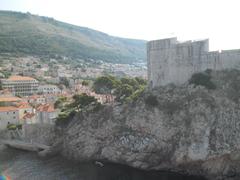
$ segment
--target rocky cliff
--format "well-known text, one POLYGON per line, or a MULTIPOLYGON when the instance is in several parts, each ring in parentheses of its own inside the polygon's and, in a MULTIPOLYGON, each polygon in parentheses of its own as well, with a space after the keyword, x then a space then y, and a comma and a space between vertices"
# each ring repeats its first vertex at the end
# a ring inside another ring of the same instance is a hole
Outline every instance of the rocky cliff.
POLYGON ((105 160, 125 164, 139 168, 146 169, 169 170, 194 174, 203 175, 211 179, 239 179, 240 171, 240 108, 239 103, 240 91, 240 72, 233 70, 229 71, 211 72, 212 81, 216 86, 216 90, 209 90, 201 86, 185 85, 178 87, 171 85, 159 88, 147 93, 135 102, 130 104, 119 106, 108 106, 99 112, 76 116, 65 130, 63 137, 63 149, 62 154, 67 157, 77 160, 105 160))
POLYGON ((23 130, 21 139, 27 142, 31 142, 48 145, 51 145, 55 143, 58 136, 58 134, 57 130, 54 125, 48 124, 36 124, 32 125, 30 124, 26 124, 24 125, 23 126, 23 130))

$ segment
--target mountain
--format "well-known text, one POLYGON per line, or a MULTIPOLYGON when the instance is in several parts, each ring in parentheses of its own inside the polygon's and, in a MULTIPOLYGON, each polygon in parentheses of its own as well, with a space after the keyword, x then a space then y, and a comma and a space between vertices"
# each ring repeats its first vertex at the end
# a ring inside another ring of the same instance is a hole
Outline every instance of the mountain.
POLYGON ((54 55, 67 56, 73 58, 88 59, 101 60, 114 63, 125 63, 142 62, 146 60, 146 41, 142 40, 129 39, 116 37, 89 28, 77 26, 58 21, 52 18, 39 16, 28 13, 24 13, 8 11, 0 11, 0 53, 21 53, 29 55, 48 56, 54 55))

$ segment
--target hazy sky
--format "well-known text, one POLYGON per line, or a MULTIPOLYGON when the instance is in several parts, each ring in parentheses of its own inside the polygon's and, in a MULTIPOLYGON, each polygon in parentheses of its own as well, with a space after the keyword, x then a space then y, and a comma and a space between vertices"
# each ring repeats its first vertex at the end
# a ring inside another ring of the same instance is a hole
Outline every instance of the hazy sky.
POLYGON ((28 11, 33 14, 52 17, 59 20, 77 25, 84 26, 105 32, 109 34, 122 37, 135 38, 149 40, 165 38, 172 36, 177 36, 180 40, 195 39, 210 38, 210 50, 225 49, 232 49, 230 48, 240 49, 240 0, 0 0, 0 10, 11 10, 24 12, 28 11))

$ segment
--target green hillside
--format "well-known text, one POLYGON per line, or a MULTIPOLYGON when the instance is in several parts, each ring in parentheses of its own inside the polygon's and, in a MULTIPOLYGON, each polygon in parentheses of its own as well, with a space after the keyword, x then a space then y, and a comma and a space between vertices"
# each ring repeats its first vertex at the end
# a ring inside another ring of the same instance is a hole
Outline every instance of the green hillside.
POLYGON ((128 63, 145 61, 146 57, 145 41, 141 40, 128 39, 110 36, 104 33, 98 31, 61 22, 51 18, 33 15, 29 13, 24 13, 5 11, 0 11, 0 53, 22 53, 32 55, 46 56, 57 55, 66 56, 74 58, 102 60, 107 62, 124 63, 128 63))

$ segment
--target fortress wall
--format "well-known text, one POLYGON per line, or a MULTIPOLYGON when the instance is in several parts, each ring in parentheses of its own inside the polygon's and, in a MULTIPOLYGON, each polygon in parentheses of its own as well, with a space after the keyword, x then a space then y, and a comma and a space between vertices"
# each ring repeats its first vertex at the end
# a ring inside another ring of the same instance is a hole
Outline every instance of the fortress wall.
POLYGON ((196 61, 195 68, 196 66, 194 73, 199 72, 205 71, 207 69, 211 69, 215 70, 222 69, 221 61, 220 56, 218 51, 213 51, 215 52, 206 53, 201 55, 201 57, 198 61, 197 63, 196 61))
POLYGON ((199 56, 204 53, 209 51, 209 41, 207 38, 206 40, 198 41, 189 41, 181 43, 177 43, 175 47, 175 48, 180 49, 179 54, 184 54, 186 58, 187 57, 190 57, 199 56))
MULTIPOLYGON (((209 52, 205 54, 202 54, 200 60, 198 61, 194 61, 196 62, 194 65, 194 73, 205 71, 207 69, 217 70, 230 69, 235 68, 240 69, 240 51, 238 50, 233 50, 235 51, 229 50, 231 51, 226 51, 220 52, 216 51, 212 52, 209 52)), ((191 76, 188 78, 189 79, 191 76)))
POLYGON ((222 69, 232 68, 236 68, 240 69, 240 50, 225 50, 220 53, 220 58, 222 69))
POLYGON ((231 68, 240 68, 240 50, 225 50, 221 52, 215 51, 209 52, 209 40, 197 41, 189 41, 181 43, 176 40, 176 38, 167 39, 154 41, 149 42, 147 46, 148 64, 148 71, 149 87, 153 87, 162 86, 171 83, 178 85, 182 84, 189 80, 191 76, 195 73, 204 71, 207 69, 219 70, 231 68))
MULTIPOLYGON (((170 70, 170 77, 169 81, 165 81, 160 83, 165 85, 171 83, 177 84, 178 85, 183 83, 181 82, 185 82, 185 81, 189 76, 191 74, 194 72, 194 68, 193 64, 189 63, 179 64, 180 63, 176 63, 170 68, 169 72, 170 70)), ((187 58, 186 61, 188 61, 187 58)), ((166 77, 165 79, 167 79, 166 77)))
POLYGON ((179 60, 179 62, 183 62, 182 64, 172 68, 173 71, 176 71, 175 76, 177 77, 172 82, 176 84, 182 84, 189 80, 194 73, 205 71, 206 69, 219 70, 235 68, 240 69, 240 51, 225 51, 220 53, 217 51, 213 52, 210 52, 201 54, 198 56, 190 57, 190 58, 189 62, 183 61, 184 60, 179 60))
POLYGON ((153 87, 157 86, 160 82, 167 82, 171 81, 171 78, 169 74, 174 56, 175 56, 173 51, 175 50, 176 38, 171 38, 169 39, 153 41, 152 41, 147 44, 147 56, 149 60, 148 61, 148 71, 149 87, 153 87))
POLYGON ((148 75, 149 83, 150 87, 155 87, 161 85, 165 85, 171 83, 180 84, 186 81, 190 75, 197 71, 197 69, 202 69, 195 64, 200 62, 202 53, 205 53, 208 49, 208 40, 192 42, 193 41, 189 41, 182 43, 178 43, 175 38, 173 39, 169 39, 154 41, 149 42, 147 46, 148 50, 147 52, 148 60, 148 75))
MULTIPOLYGON (((173 83, 178 85, 183 83, 187 81, 191 75, 195 72, 199 72, 203 67, 204 69, 203 64, 204 64, 201 60, 203 54, 207 54, 205 53, 208 52, 209 45, 208 47, 208 40, 205 40, 201 41, 196 41, 194 42, 190 41, 183 43, 177 43, 173 51, 174 55, 171 66, 169 75, 171 80, 163 82, 165 81, 159 83, 164 84, 173 83)), ((169 78, 164 78, 167 79, 169 78)))
POLYGON ((198 70, 203 71, 207 69, 218 70, 233 68, 240 68, 240 50, 228 50, 226 51, 219 52, 217 51, 211 52, 205 53, 207 54, 202 55, 200 62, 201 62, 201 66, 198 70))

